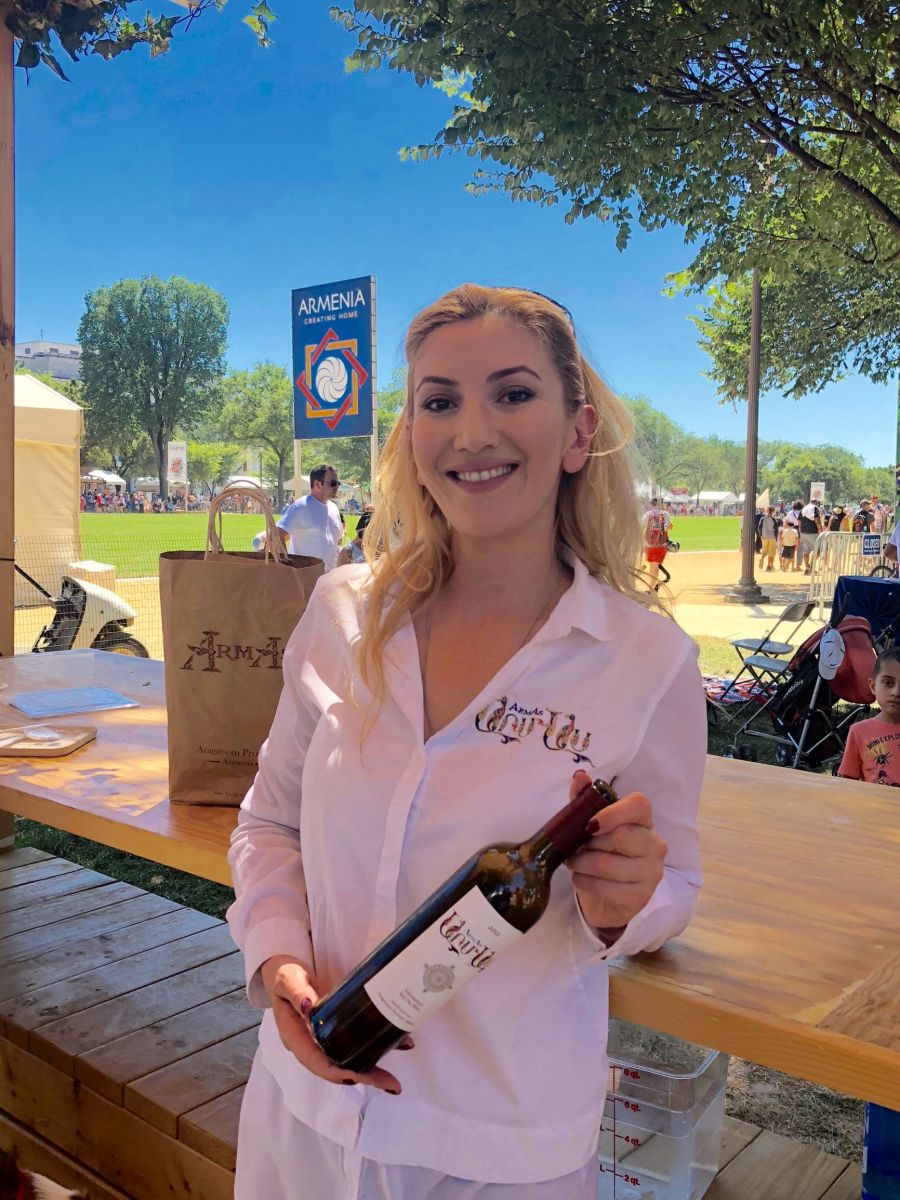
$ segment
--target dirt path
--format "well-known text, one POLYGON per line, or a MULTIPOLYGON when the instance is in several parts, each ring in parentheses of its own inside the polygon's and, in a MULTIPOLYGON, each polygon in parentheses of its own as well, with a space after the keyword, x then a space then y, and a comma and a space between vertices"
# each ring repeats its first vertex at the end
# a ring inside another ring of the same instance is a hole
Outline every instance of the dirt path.
MULTIPOLYGON (((682 552, 668 555, 665 565, 673 577, 669 586, 675 601, 691 604, 719 604, 741 577, 741 556, 738 550, 716 551, 682 552)), ((754 567, 757 583, 763 588, 773 604, 782 606, 805 597, 810 578, 801 572, 789 573, 777 570, 770 572, 754 567)))

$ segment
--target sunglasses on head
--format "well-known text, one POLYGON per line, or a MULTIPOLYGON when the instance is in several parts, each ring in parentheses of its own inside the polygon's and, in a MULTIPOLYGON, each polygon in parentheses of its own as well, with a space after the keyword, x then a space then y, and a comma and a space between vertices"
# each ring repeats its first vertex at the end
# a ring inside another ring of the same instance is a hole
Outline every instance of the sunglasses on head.
POLYGON ((566 306, 552 297, 546 294, 533 289, 526 288, 515 285, 494 285, 499 290, 506 290, 522 292, 545 300, 564 313, 569 322, 574 331, 574 320, 570 311, 566 306))

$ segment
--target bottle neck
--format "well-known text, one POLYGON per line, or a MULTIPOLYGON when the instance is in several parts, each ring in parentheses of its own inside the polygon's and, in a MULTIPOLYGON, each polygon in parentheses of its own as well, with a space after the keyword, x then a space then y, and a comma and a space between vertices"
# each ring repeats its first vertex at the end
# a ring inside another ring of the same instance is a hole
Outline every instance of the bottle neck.
POLYGON ((591 837, 587 826, 594 815, 618 799, 612 788, 600 779, 585 786, 573 800, 556 814, 542 827, 531 841, 533 856, 545 864, 550 871, 554 870, 591 837))

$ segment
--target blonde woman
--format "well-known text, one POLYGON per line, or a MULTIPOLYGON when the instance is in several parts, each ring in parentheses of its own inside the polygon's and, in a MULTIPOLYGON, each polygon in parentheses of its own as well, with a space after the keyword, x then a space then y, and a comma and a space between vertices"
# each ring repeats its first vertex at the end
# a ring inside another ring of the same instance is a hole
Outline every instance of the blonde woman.
POLYGON ((596 1149, 606 1087, 607 959, 659 946, 687 925, 700 881, 696 814, 705 750, 705 714, 693 642, 638 594, 639 517, 626 446, 631 430, 627 414, 581 355, 567 310, 525 289, 463 285, 419 313, 408 330, 408 403, 383 453, 379 505, 363 541, 368 562, 323 576, 285 654, 283 696, 229 856, 238 895, 228 920, 245 957, 251 1001, 267 1011, 241 1112, 236 1200, 587 1200, 598 1193, 596 1149), (622 800, 601 814, 596 835, 567 865, 541 921, 472 985, 454 997, 368 1075, 356 1075, 329 1062, 310 1035, 308 1010, 476 849, 493 840, 527 837, 592 777, 614 780, 622 800))

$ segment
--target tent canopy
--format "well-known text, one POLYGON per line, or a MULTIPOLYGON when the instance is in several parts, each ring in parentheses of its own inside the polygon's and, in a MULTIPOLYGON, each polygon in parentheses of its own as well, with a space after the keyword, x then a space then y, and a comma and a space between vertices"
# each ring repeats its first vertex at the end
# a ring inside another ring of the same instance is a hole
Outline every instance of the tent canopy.
MULTIPOLYGON (((18 563, 52 592, 58 590, 60 577, 69 563, 80 558, 79 500, 80 480, 79 452, 83 424, 82 411, 78 405, 32 376, 16 374, 14 380, 15 557, 18 563)), ((34 603, 38 594, 17 575, 15 597, 16 605, 34 603)))
POLYGON ((83 428, 83 412, 78 405, 33 376, 16 373, 14 394, 15 416, 15 440, 19 441, 79 447, 83 428))
POLYGON ((98 469, 94 469, 81 476, 82 481, 87 482, 98 482, 112 486, 124 486, 126 482, 122 477, 115 473, 105 471, 98 469))

